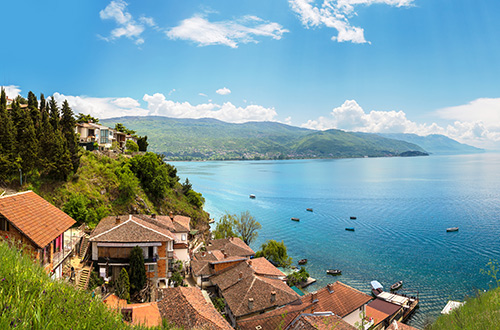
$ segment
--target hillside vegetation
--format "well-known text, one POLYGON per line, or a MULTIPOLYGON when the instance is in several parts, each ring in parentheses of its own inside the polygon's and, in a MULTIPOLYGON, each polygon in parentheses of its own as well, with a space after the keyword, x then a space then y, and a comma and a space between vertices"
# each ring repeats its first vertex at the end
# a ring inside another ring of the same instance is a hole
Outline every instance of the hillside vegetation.
POLYGON ((352 133, 339 130, 317 131, 296 127, 274 122, 251 122, 240 124, 227 123, 213 119, 179 119, 150 116, 146 117, 125 117, 102 120, 103 124, 110 126, 121 123, 148 136, 148 141, 150 150, 164 154, 168 159, 177 160, 220 160, 243 159, 328 158, 342 158, 372 156, 374 157, 395 156, 407 151, 416 151, 425 152, 425 150, 415 144, 382 137, 375 134, 352 133))

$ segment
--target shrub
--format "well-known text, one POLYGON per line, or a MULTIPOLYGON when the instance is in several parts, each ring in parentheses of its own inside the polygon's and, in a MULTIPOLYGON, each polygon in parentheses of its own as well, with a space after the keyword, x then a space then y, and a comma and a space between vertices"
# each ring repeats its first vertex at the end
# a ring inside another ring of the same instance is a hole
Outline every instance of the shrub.
POLYGON ((136 142, 135 142, 132 140, 127 140, 125 145, 126 149, 132 152, 136 152, 139 151, 139 147, 136 142))

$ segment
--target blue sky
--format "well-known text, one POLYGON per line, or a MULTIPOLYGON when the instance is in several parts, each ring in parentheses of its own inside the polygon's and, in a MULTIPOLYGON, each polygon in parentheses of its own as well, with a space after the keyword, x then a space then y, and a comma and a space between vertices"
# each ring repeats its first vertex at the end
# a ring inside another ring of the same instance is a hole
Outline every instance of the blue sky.
POLYGON ((231 122, 269 120, 318 129, 334 128, 370 132, 405 132, 421 134, 439 133, 476 146, 500 149, 500 2, 496 0, 320 0, 231 0, 203 2, 194 0, 36 1, 17 0, 3 3, 0 27, 3 32, 2 51, 0 55, 0 82, 12 97, 19 93, 25 97, 28 91, 53 95, 60 101, 67 98, 75 112, 90 113, 101 118, 129 115, 158 115, 196 118, 211 117, 231 122))

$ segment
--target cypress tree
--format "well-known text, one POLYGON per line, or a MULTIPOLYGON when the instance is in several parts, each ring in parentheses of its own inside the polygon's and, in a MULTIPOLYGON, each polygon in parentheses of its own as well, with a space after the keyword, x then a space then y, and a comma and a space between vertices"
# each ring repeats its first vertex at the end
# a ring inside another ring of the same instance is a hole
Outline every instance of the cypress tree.
POLYGON ((66 99, 62 106, 60 124, 61 132, 64 139, 68 151, 70 155, 73 171, 76 172, 79 166, 80 159, 77 136, 75 131, 76 121, 74 117, 74 114, 66 99))
POLYGON ((58 107, 56 102, 53 96, 52 95, 49 101, 50 115, 50 122, 54 130, 59 130, 59 125, 60 115, 58 107))
POLYGON ((19 123, 18 128, 18 136, 17 141, 19 146, 18 153, 22 160, 21 164, 24 172, 27 173, 32 172, 38 162, 38 142, 34 126, 31 117, 28 112, 28 110, 22 112, 22 117, 19 123))
POLYGON ((130 283, 130 290, 132 294, 139 291, 143 288, 146 283, 146 274, 143 253, 142 249, 137 246, 132 249, 130 257, 130 277, 129 275, 130 283))
POLYGON ((41 112, 45 109, 46 109, 46 101, 43 93, 41 93, 40 98, 40 104, 39 108, 41 112))
POLYGON ((13 123, 7 110, 6 97, 5 90, 1 87, 0 96, 0 177, 6 177, 15 170, 15 166, 14 161, 15 157, 14 154, 14 147, 15 139, 13 123))

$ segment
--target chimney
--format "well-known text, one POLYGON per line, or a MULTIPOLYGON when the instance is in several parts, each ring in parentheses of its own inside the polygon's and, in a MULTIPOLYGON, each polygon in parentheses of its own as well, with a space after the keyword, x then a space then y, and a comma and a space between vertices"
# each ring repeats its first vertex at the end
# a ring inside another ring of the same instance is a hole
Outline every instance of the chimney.
POLYGON ((248 265, 251 266, 252 266, 252 260, 248 260, 248 265))
POLYGON ((172 211, 171 212, 170 210, 169 215, 172 221, 174 219, 174 215, 172 211))
POLYGON ((334 287, 333 283, 331 283, 327 285, 327 288, 330 294, 334 292, 334 288, 332 287, 334 287))
POLYGON ((151 218, 156 219, 156 214, 152 213, 154 214, 151 214, 151 218))
POLYGON ((115 224, 119 224, 120 222, 120 217, 117 215, 115 219, 115 224))
POLYGON ((276 300, 276 291, 271 291, 271 303, 275 302, 276 300))
POLYGON ((311 293, 311 301, 312 303, 316 301, 317 301, 317 292, 315 291, 311 293))
POLYGON ((253 308, 253 304, 254 300, 253 298, 249 298, 248 301, 248 306, 249 310, 252 310, 253 308))
MULTIPOLYGON (((241 280, 243 278, 243 274, 240 270, 238 280, 241 280)), ((253 299, 252 300, 253 302, 253 299)))

